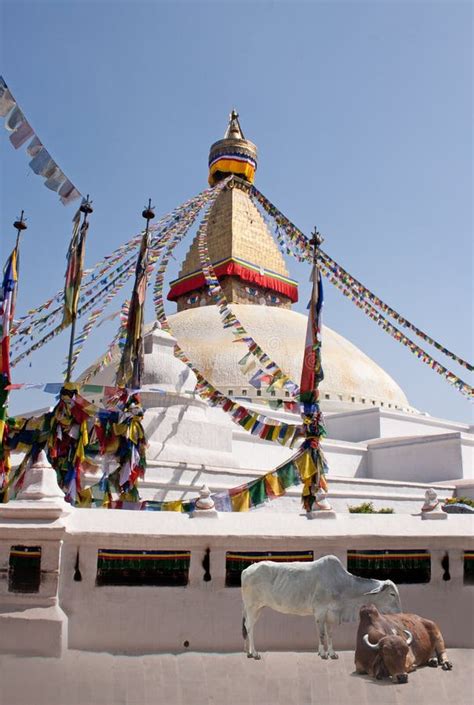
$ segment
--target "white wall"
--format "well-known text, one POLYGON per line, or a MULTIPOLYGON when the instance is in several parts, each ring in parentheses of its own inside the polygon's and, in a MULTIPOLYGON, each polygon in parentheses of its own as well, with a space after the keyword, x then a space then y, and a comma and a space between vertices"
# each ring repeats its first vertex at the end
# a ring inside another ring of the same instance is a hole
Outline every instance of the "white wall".
POLYGON ((450 433, 436 436, 421 436, 409 438, 383 439, 368 442, 369 464, 369 473, 371 478, 395 479, 422 482, 439 482, 466 477, 472 477, 473 470, 472 465, 463 466, 463 458, 462 447, 464 443, 471 444, 470 439, 465 439, 461 433, 450 433))
POLYGON ((326 416, 326 424, 329 438, 355 442, 378 438, 443 434, 447 432, 459 432, 472 435, 472 428, 467 424, 445 420, 419 414, 383 409, 379 407, 374 408, 342 412, 326 416))
MULTIPOLYGON (((345 565, 347 549, 360 547, 366 549, 374 547, 373 541, 354 538, 322 548, 319 538, 271 540, 259 537, 244 541, 229 536, 223 547, 212 541, 185 539, 149 542, 144 536, 140 541, 134 541, 134 548, 170 549, 177 545, 192 550, 190 584, 186 587, 95 587, 95 571, 98 548, 123 547, 123 543, 104 539, 85 545, 72 541, 66 552, 62 572, 61 603, 69 618, 69 648, 74 649, 131 653, 177 652, 187 650, 183 642, 188 641, 190 650, 205 651, 237 651, 244 648, 241 630, 242 606, 240 589, 224 587, 225 550, 314 550, 315 558, 334 552, 345 565), (201 562, 208 545, 211 549, 211 582, 204 582, 201 562), (72 582, 73 568, 78 545, 80 547, 82 582, 72 582)), ((438 565, 445 550, 434 549, 432 557, 433 573, 431 584, 399 586, 403 609, 438 621, 449 647, 474 647, 473 627, 474 587, 462 585, 461 552, 447 545, 451 563, 451 582, 444 582, 438 565)), ((264 650, 307 650, 316 648, 315 624, 313 618, 284 615, 265 609, 256 630, 257 647, 264 650)), ((335 630, 335 644, 338 649, 353 648, 357 624, 346 624, 335 630)), ((383 546, 394 549, 406 547, 405 540, 383 541, 383 546)), ((417 548, 430 548, 425 538, 416 542, 417 548)))

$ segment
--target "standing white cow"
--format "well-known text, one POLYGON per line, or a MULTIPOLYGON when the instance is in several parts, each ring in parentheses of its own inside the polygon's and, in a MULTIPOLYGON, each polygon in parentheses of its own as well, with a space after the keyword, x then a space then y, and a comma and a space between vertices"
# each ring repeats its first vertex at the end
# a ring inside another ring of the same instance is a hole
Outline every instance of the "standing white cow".
POLYGON ((360 607, 368 601, 376 605, 381 612, 392 613, 401 611, 401 604, 397 586, 390 580, 365 579, 353 575, 346 570, 336 556, 329 555, 308 563, 299 562, 280 563, 269 561, 258 562, 243 570, 241 578, 243 605, 243 634, 248 657, 261 658, 255 649, 253 632, 262 607, 269 607, 279 612, 290 614, 314 616, 319 635, 319 655, 323 658, 338 658, 332 644, 332 627, 342 622, 357 621, 360 607))

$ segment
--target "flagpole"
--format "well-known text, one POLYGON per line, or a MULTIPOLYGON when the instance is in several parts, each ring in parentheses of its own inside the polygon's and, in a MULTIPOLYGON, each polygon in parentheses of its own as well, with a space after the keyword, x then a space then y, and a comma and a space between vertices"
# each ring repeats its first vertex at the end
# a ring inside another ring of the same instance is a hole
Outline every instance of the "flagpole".
POLYGON ((24 219, 24 212, 22 209, 19 219, 13 223, 14 228, 17 230, 16 247, 18 249, 20 237, 22 232, 23 231, 27 229, 27 227, 26 223, 24 219))
POLYGON ((329 512, 331 508, 325 496, 327 485, 324 475, 327 467, 320 445, 325 432, 319 401, 319 385, 323 378, 321 356, 321 317, 322 293, 318 263, 319 248, 324 239, 315 226, 310 242, 312 246, 312 288, 305 356, 303 366, 302 381, 300 386, 303 393, 302 419, 304 428, 305 438, 303 445, 302 478, 304 482, 302 500, 307 512, 313 517, 313 508, 318 516, 319 511, 329 512), (309 363, 311 371, 309 375, 304 374, 304 365, 309 363))
MULTIPOLYGON (((140 332, 140 339, 138 345, 138 352, 133 362, 132 387, 134 389, 140 389, 141 385, 141 379, 143 368, 143 318, 142 320, 142 329, 140 332)), ((146 226, 144 235, 146 259, 145 267, 148 266, 149 232, 149 227, 150 221, 156 216, 151 205, 151 199, 149 199, 148 207, 146 207, 142 212, 142 216, 146 221, 146 226)), ((145 272, 145 281, 147 277, 146 270, 145 272)))
POLYGON ((10 451, 7 441, 9 431, 8 414, 7 410, 9 394, 6 388, 11 382, 10 357, 10 344, 11 324, 13 324, 18 286, 19 264, 19 246, 21 234, 27 227, 24 217, 23 209, 19 218, 12 224, 17 231, 16 244, 5 266, 3 283, 0 279, 1 304, 0 313, 0 344, 1 348, 0 357, 0 503, 8 502, 8 490, 7 483, 11 468, 10 451))
MULTIPOLYGON (((77 311, 74 309, 72 316, 70 335, 67 369, 65 382, 69 383, 71 379, 72 367, 72 363, 74 344, 77 311)), ((85 227, 88 215, 92 213, 93 209, 89 200, 89 195, 88 193, 86 199, 81 205, 79 210, 83 215, 83 221, 81 227, 81 229, 85 227)))

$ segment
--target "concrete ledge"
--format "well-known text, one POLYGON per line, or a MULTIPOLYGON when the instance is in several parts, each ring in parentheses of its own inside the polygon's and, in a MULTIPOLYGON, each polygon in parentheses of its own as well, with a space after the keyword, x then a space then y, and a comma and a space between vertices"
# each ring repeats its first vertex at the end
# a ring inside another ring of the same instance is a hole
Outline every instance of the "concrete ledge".
POLYGON ((15 653, 15 655, 61 657, 66 644, 67 626, 67 617, 61 608, 56 605, 48 608, 32 608, 19 611, 6 612, 0 613, 0 653, 15 653))
POLYGON ((314 651, 263 652, 261 662, 246 658, 245 653, 197 653, 150 655, 136 657, 76 651, 68 651, 61 660, 5 657, 0 667, 2 682, 2 702, 6 705, 108 705, 126 704, 155 705, 160 702, 169 705, 250 705, 256 703, 264 705, 346 705, 351 702, 360 705, 397 705, 401 703, 465 705, 471 700, 474 671, 473 651, 468 649, 449 649, 448 654, 455 667, 447 673, 439 668, 422 668, 409 675, 408 683, 401 685, 385 680, 380 681, 354 674, 354 648, 340 652, 338 661, 322 661, 314 651))

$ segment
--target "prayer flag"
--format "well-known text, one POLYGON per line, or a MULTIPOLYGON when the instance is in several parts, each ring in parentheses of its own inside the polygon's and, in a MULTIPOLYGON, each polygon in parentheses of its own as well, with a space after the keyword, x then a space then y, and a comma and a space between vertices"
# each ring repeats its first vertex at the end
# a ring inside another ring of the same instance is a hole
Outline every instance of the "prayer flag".
POLYGON ((274 473, 269 473, 263 477, 266 487, 267 496, 275 498, 281 496, 285 494, 285 490, 278 476, 274 473))
POLYGON ((314 399, 316 389, 320 382, 323 380, 324 376, 321 364, 320 339, 321 327, 321 314, 323 302, 323 289, 321 276, 319 270, 315 264, 313 268, 313 273, 312 277, 313 283, 311 301, 310 301, 303 363, 300 386, 300 393, 302 401, 314 399))
POLYGON ((143 338, 144 316, 144 307, 147 284, 148 250, 148 231, 144 231, 142 238, 136 267, 134 288, 132 294, 129 311, 127 319, 126 338, 117 374, 116 382, 118 386, 131 387, 139 387, 143 369, 143 338))
POLYGON ((67 266, 65 276, 63 326, 69 325, 76 318, 81 282, 82 278, 85 247, 85 242, 88 226, 87 220, 80 225, 80 217, 81 213, 79 209, 76 213, 73 220, 74 225, 72 238, 69 247, 67 257, 67 266))
POLYGON ((248 511, 250 508, 250 495, 248 487, 244 485, 244 488, 236 488, 239 490, 232 495, 232 490, 229 492, 232 506, 232 511, 240 512, 241 511, 248 511))
POLYGON ((1 343, 0 354, 0 373, 8 385, 11 381, 10 372, 10 329, 13 321, 18 283, 19 257, 18 243, 8 258, 3 271, 3 279, 0 291, 0 339, 1 343))

